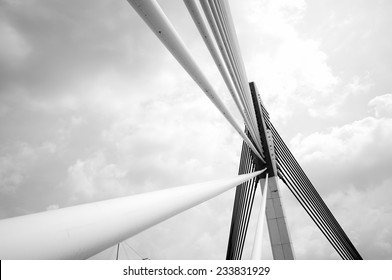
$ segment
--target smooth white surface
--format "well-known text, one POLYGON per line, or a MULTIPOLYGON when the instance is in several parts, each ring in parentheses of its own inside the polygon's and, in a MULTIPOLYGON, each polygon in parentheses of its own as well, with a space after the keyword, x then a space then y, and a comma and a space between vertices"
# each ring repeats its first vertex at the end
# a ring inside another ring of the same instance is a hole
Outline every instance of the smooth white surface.
POLYGON ((152 0, 127 0, 139 15, 146 23, 154 33, 172 54, 176 59, 203 91, 233 127, 240 135, 247 144, 258 157, 262 158, 260 154, 243 131, 232 115, 221 100, 199 67, 182 40, 156 1, 152 0))
MULTIPOLYGON (((247 104, 249 109, 249 113, 252 121, 256 128, 256 132, 259 132, 253 103, 250 91, 249 85, 249 81, 246 74, 244 63, 241 53, 238 40, 235 29, 228 1, 216 0, 218 1, 213 1, 217 4, 216 7, 218 11, 221 15, 224 23, 225 29, 230 39, 230 45, 234 59, 236 63, 236 68, 238 72, 239 76, 239 80, 241 84, 244 91, 243 93, 247 104)), ((257 141, 261 142, 259 135, 259 133, 257 133, 257 141)))
POLYGON ((144 230, 169 218, 218 195, 262 173, 262 171, 242 175, 231 178, 173 188, 121 198, 92 203, 55 210, 30 215, 0 220, 0 259, 86 259, 144 230))
MULTIPOLYGON (((266 200, 268 188, 268 172, 266 175, 266 179, 264 179, 264 189, 262 193, 262 202, 260 208, 257 224, 253 246, 252 252, 251 259, 256 260, 261 260, 262 258, 262 243, 264 230, 264 226, 266 207, 266 200)), ((261 189, 262 189, 261 185, 263 180, 259 180, 260 188, 261 189)))
MULTIPOLYGON (((242 95, 236 78, 228 58, 228 54, 223 44, 222 38, 215 23, 210 10, 206 1, 199 1, 203 7, 204 12, 215 38, 216 42, 220 50, 222 57, 219 54, 218 48, 215 45, 198 7, 195 0, 184 0, 185 3, 205 43, 227 86, 229 91, 237 106, 254 140, 257 139, 256 135, 258 135, 256 132, 257 127, 254 127, 249 117, 248 111, 244 107, 242 95), (225 62, 221 59, 225 59, 225 62)), ((255 145, 261 144, 259 142, 255 145)))
MULTIPOLYGON (((254 126, 253 120, 250 115, 249 106, 245 99, 243 85, 241 82, 232 51, 231 45, 227 36, 227 33, 219 16, 214 2, 209 2, 206 0, 201 0, 200 3, 202 7, 211 29, 213 32, 216 41, 218 45, 225 62, 227 68, 229 72, 242 104, 247 118, 252 125, 250 127, 254 126)), ((256 130, 254 135, 257 135, 256 130)))
POLYGON ((256 135, 253 128, 250 123, 247 114, 245 114, 243 107, 240 102, 238 94, 234 88, 234 87, 227 70, 224 66, 225 65, 214 42, 206 25, 198 7, 195 0, 183 0, 194 22, 197 27, 199 32, 207 47, 218 69, 234 101, 246 124, 248 128, 252 135, 256 135))
POLYGON ((238 64, 244 63, 237 61, 238 56, 235 55, 235 50, 232 43, 233 39, 228 31, 227 25, 225 19, 226 18, 221 12, 214 1, 200 0, 201 5, 215 38, 225 62, 227 68, 229 72, 245 112, 246 119, 248 119, 250 131, 253 137, 260 149, 262 154, 261 142, 256 119, 252 114, 254 114, 253 102, 249 103, 249 98, 252 97, 245 95, 247 94, 246 89, 250 95, 248 81, 244 82, 241 78, 241 75, 238 68, 238 64))

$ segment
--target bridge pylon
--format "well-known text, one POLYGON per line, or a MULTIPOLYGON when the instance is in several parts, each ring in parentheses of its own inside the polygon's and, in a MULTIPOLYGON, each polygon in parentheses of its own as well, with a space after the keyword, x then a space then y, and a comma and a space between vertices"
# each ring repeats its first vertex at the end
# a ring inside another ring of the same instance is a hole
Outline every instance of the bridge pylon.
MULTIPOLYGON (((250 218, 257 186, 260 185, 263 196, 266 195, 265 209, 265 216, 267 223, 273 257, 275 260, 290 260, 294 259, 294 254, 292 244, 282 203, 278 185, 277 167, 272 134, 267 128, 264 118, 269 116, 264 116, 262 109, 262 102, 257 90, 255 83, 249 83, 254 107, 262 146, 265 163, 262 162, 244 143, 241 154, 239 173, 240 174, 263 168, 267 168, 267 171, 253 180, 245 183, 238 186, 236 191, 226 259, 241 259, 250 218), (263 189, 266 188, 266 193, 263 189)), ((261 246, 260 242, 255 242, 253 246, 261 246)), ((253 251, 261 250, 261 248, 253 248, 253 251)), ((259 219, 259 223, 263 223, 263 219, 259 219)), ((263 234, 257 231, 256 234, 263 234)), ((257 235, 254 240, 257 240, 257 235)))

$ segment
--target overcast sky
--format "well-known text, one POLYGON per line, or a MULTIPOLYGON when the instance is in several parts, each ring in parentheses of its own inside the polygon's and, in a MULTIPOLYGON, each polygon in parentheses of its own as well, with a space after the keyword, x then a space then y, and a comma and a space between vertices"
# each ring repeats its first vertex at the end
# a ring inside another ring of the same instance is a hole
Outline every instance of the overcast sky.
MULTIPOLYGON (((109 1, 0 0, 0 219, 95 201, 232 176, 237 174, 241 146, 241 139, 125 0, 109 1)), ((392 259, 392 42, 390 34, 392 2, 379 0, 313 0, 235 1, 230 3, 249 81, 255 81, 274 124, 364 259, 392 259)), ((136 250, 140 256, 155 259, 224 259, 230 223, 234 191, 229 192, 156 226, 128 240, 127 244, 136 250)), ((339 257, 299 205, 285 185, 280 184, 295 254, 298 259, 335 259, 339 257)), ((160 4, 213 85, 240 122, 239 115, 182 1, 160 0, 160 4)), ((249 259, 254 227, 252 221, 243 258, 249 259)), ((124 244, 121 257, 138 258, 137 254, 124 244)), ((115 249, 109 249, 95 258, 111 258, 115 249)), ((271 252, 265 239, 265 258, 271 258, 271 252)))

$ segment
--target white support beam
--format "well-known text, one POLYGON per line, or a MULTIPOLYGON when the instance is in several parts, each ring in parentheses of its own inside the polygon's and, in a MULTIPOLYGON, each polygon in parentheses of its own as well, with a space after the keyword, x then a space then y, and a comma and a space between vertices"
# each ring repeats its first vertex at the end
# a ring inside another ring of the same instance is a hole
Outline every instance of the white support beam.
POLYGON ((234 81, 231 81, 230 76, 220 55, 217 47, 214 43, 214 41, 209 31, 195 0, 183 0, 194 22, 214 61, 237 107, 243 118, 245 123, 253 138, 258 139, 254 136, 256 135, 255 129, 250 122, 249 118, 244 109, 239 98, 239 94, 236 90, 233 85, 234 81))
MULTIPOLYGON (((215 3, 215 6, 222 19, 223 25, 230 41, 230 45, 236 66, 236 68, 239 74, 239 79, 241 84, 244 91, 244 96, 249 108, 249 113, 252 120, 255 125, 257 124, 254 108, 248 84, 249 81, 246 74, 244 63, 241 53, 240 49, 237 35, 235 29, 230 8, 228 1, 216 0, 211 1, 211 3, 215 3)), ((260 137, 256 140, 260 141, 260 137)))
POLYGON ((154 33, 172 54, 176 59, 203 91, 211 101, 239 134, 256 155, 263 161, 262 157, 259 152, 249 139, 222 101, 199 67, 182 40, 158 4, 155 0, 127 0, 139 15, 146 23, 154 33))
POLYGON ((250 114, 249 104, 246 100, 245 93, 239 74, 237 67, 237 65, 230 40, 227 35, 229 34, 225 30, 224 24, 218 14, 215 4, 211 1, 203 0, 199 0, 202 7, 211 29, 213 32, 216 41, 218 45, 227 68, 230 74, 232 80, 236 89, 245 112, 246 117, 250 125, 250 131, 253 131, 253 136, 256 141, 260 141, 258 135, 259 135, 257 126, 250 114))
POLYGON ((0 220, 0 259, 86 259, 122 241, 127 239, 144 230, 199 204, 208 200, 264 172, 262 171, 242 175, 231 178, 173 188, 126 197, 81 205, 29 215, 0 220))
POLYGON ((260 210, 258 218, 253 247, 251 258, 253 260, 261 260, 262 258, 262 244, 264 228, 265 217, 266 207, 266 202, 268 187, 268 174, 267 172, 265 180, 259 179, 260 188, 262 191, 262 201, 260 206, 260 210), (264 182, 264 188, 263 190, 261 186, 263 180, 264 182))

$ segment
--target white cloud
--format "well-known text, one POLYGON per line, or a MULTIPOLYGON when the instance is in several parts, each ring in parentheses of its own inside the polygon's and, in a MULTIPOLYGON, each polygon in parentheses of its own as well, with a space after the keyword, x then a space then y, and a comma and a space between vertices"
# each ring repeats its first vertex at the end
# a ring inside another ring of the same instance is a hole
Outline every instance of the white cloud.
POLYGON ((392 209, 389 202, 392 179, 390 171, 392 164, 392 153, 390 147, 390 139, 392 139, 392 118, 386 118, 384 111, 388 105, 389 94, 373 98, 369 105, 375 107, 375 113, 378 117, 368 117, 339 127, 335 127, 326 132, 318 132, 305 136, 298 134, 291 142, 293 152, 313 182, 316 188, 330 207, 337 218, 364 258, 392 258, 392 245, 391 230, 392 209))
POLYGON ((355 76, 351 79, 353 80, 347 85, 348 92, 354 95, 356 95, 369 90, 372 86, 371 82, 369 80, 369 76, 364 76, 366 77, 361 79, 361 78, 357 76, 355 76))
POLYGON ((392 210, 389 199, 392 194, 391 187, 392 181, 389 177, 389 179, 380 184, 374 185, 370 188, 366 190, 358 190, 353 186, 344 191, 337 192, 327 197, 327 202, 334 210, 336 215, 354 244, 365 259, 390 259, 392 255, 392 224, 389 222, 392 221, 392 210), (355 212, 351 211, 355 208, 355 212))
POLYGON ((374 111, 376 117, 383 117, 392 118, 392 94, 385 94, 376 97, 369 101, 369 106, 373 107, 374 111))
POLYGON ((55 204, 51 204, 53 205, 49 205, 46 209, 48 211, 59 209, 59 205, 55 204))
POLYGON ((105 198, 116 197, 124 195, 124 189, 126 186, 123 179, 127 173, 115 164, 108 162, 103 153, 98 152, 85 160, 78 159, 73 165, 68 168, 68 177, 64 187, 71 189, 71 198, 72 203, 78 202, 76 203, 98 200, 105 198))
POLYGON ((320 40, 304 37, 295 27, 302 21, 306 11, 306 1, 259 1, 256 6, 236 7, 251 16, 238 18, 236 22, 240 42, 253 42, 249 44, 241 44, 249 79, 256 81, 265 102, 274 114, 274 118, 286 122, 298 108, 303 107, 317 109, 325 107, 325 103, 333 102, 332 96, 336 88, 341 82, 338 76, 334 74, 328 62, 328 56, 322 49, 320 40), (257 25, 258 29, 251 29, 247 27, 257 25), (320 99, 324 101, 320 105, 320 99))
POLYGON ((372 84, 369 81, 369 77, 361 78, 355 76, 345 84, 340 83, 331 88, 331 92, 329 95, 319 98, 316 104, 318 106, 310 106, 308 109, 310 116, 314 117, 327 119, 338 115, 344 104, 350 100, 350 98, 358 98, 361 94, 366 93, 372 88, 372 84))
POLYGON ((316 132, 310 135, 306 136, 299 134, 291 140, 291 145, 295 154, 301 159, 306 162, 315 161, 323 161, 345 163, 349 160, 359 160, 358 155, 364 155, 369 147, 376 141, 376 136, 375 132, 379 126, 383 127, 385 125, 390 126, 389 122, 383 124, 384 121, 369 117, 341 127, 333 127, 329 132, 325 133, 316 132))
POLYGON ((47 141, 38 146, 33 146, 25 142, 21 142, 13 143, 4 147, 0 151, 0 192, 5 193, 16 193, 25 181, 26 177, 31 177, 30 173, 36 163, 50 154, 54 154, 56 151, 56 147, 54 143, 47 141))
MULTIPOLYGON (((369 73, 360 68, 354 73, 337 68, 335 54, 328 49, 331 38, 322 33, 310 37, 311 33, 303 32, 304 26, 307 26, 312 15, 308 14, 308 3, 304 1, 260 1, 247 5, 233 4, 234 8, 249 16, 235 18, 240 42, 253 42, 249 44, 241 44, 249 79, 257 83, 262 97, 272 114, 273 119, 284 123, 299 111, 312 117, 325 120, 339 115, 342 109, 363 94, 369 94, 369 89, 373 87, 374 83, 370 78, 369 73), (257 26, 257 28, 249 28, 249 26, 257 26)), ((313 5, 309 5, 312 12, 314 8, 313 5)))
POLYGON ((368 117, 340 127, 335 127, 327 132, 319 133, 313 133, 307 136, 297 135, 291 143, 292 150, 303 166, 312 176, 323 193, 330 193, 339 189, 339 186, 344 185, 348 186, 353 184, 358 188, 371 188, 371 186, 379 184, 390 177, 390 167, 392 163, 392 152, 390 148, 390 140, 392 136, 392 119, 368 117))
POLYGON ((5 193, 16 192, 24 180, 26 170, 26 166, 33 158, 35 154, 33 149, 26 143, 15 143, 12 148, 5 149, 3 148, 0 158, 0 192, 5 193))

